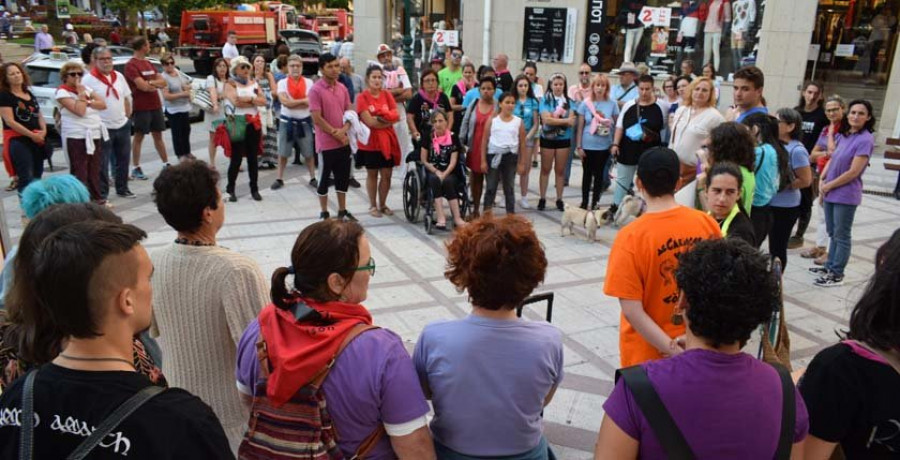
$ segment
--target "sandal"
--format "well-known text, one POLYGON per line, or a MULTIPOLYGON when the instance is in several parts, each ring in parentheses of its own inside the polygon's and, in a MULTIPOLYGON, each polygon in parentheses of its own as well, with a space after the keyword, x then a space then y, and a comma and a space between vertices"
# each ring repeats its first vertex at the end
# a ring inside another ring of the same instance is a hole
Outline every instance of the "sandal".
POLYGON ((441 223, 437 223, 434 225, 434 229, 442 231, 446 231, 447 230, 447 226, 446 223, 440 224, 441 223))
POLYGON ((386 216, 392 216, 395 214, 394 213, 391 209, 386 206, 385 206, 381 208, 381 213, 386 216))
POLYGON ((372 206, 374 207, 370 207, 369 212, 369 213, 372 217, 381 218, 382 216, 382 212, 377 209, 377 207, 372 206))
POLYGON ((17 189, 18 185, 18 179, 13 177, 9 185, 7 186, 6 191, 13 191, 17 189))

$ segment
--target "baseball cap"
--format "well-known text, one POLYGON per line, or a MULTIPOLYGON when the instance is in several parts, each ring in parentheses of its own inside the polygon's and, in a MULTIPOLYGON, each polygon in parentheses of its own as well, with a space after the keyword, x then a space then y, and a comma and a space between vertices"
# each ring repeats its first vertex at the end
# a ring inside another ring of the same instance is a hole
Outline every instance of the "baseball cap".
POLYGON ((388 52, 393 54, 392 49, 386 44, 380 44, 377 49, 376 56, 380 56, 381 54, 388 53, 388 52))
POLYGON ((675 151, 665 147, 654 147, 642 153, 638 162, 637 174, 646 192, 653 197, 657 197, 674 193, 680 176, 680 162, 675 151))

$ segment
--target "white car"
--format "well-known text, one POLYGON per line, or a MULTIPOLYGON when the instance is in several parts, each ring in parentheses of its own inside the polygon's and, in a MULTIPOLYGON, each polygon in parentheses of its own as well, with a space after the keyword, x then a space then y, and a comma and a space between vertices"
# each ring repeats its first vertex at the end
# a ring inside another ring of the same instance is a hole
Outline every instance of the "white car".
MULTIPOLYGON (((58 131, 55 126, 59 111, 59 106, 54 96, 57 88, 61 84, 59 72, 63 65, 70 60, 81 63, 80 59, 70 59, 66 57, 54 55, 47 59, 40 59, 26 63, 25 67, 31 81, 30 90, 36 97, 49 131, 58 137, 58 131)), ((113 57, 114 69, 124 74, 125 65, 132 58, 125 56, 113 57)), ((180 71, 183 78, 190 82, 194 89, 206 88, 206 79, 195 79, 180 71)), ((193 105, 189 116, 192 122, 203 120, 203 111, 193 105)), ((158 71, 162 72, 161 63, 156 59, 150 58, 150 62, 154 64, 158 71)))

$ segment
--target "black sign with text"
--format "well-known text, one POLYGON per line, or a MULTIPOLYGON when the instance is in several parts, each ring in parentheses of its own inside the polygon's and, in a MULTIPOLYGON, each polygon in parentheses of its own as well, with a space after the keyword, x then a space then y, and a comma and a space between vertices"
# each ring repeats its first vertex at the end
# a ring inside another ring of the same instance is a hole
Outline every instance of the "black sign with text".
POLYGON ((525 27, 523 41, 523 59, 538 62, 562 62, 565 51, 565 42, 567 30, 567 8, 545 8, 525 7, 525 27))
POLYGON ((607 6, 608 0, 587 0, 587 7, 584 50, 584 62, 590 66, 593 72, 600 72, 602 69, 604 37, 605 31, 607 6))

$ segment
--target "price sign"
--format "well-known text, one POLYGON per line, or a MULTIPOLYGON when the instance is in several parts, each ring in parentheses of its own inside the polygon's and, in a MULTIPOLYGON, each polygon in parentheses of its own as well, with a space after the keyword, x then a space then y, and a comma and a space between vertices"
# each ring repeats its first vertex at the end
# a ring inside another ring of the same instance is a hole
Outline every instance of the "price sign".
POLYGON ((671 8, 644 7, 639 14, 639 20, 647 27, 653 26, 662 27, 670 27, 671 23, 671 8))
POLYGON ((436 30, 433 36, 433 40, 436 45, 441 46, 447 46, 454 47, 459 46, 459 32, 456 30, 436 30))

